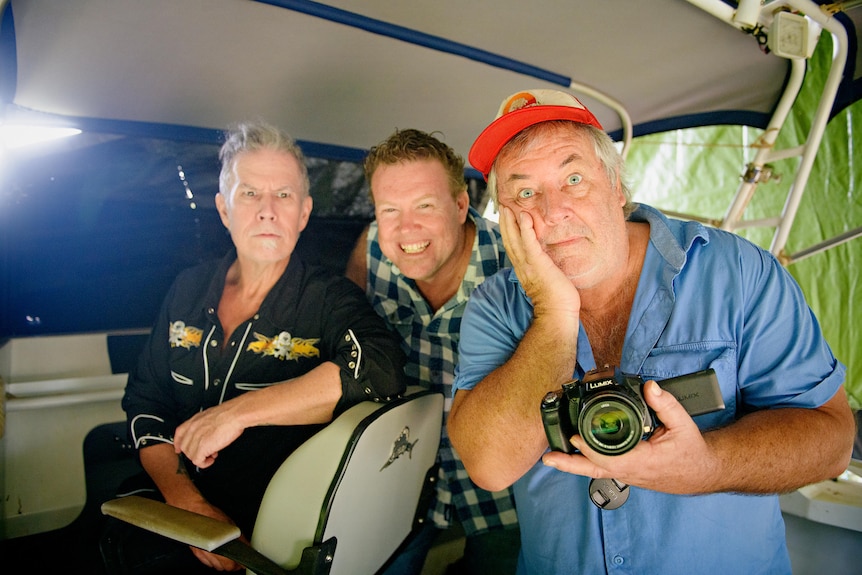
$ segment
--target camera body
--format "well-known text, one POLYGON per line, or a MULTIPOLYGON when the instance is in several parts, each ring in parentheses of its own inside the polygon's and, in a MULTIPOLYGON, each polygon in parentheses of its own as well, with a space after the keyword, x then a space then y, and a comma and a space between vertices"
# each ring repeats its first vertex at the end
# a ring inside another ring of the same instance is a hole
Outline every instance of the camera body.
MULTIPOLYGON (((617 367, 607 367, 586 372, 584 379, 567 381, 559 390, 548 392, 541 402, 541 416, 551 450, 569 453, 578 452, 568 439, 575 435, 581 435, 586 443, 597 452, 607 455, 619 455, 631 450, 643 439, 648 439, 660 423, 654 412, 647 404, 643 395, 644 382, 639 376, 626 374, 617 367)), ((660 387, 674 395, 690 415, 694 416, 724 409, 724 403, 714 370, 709 369, 659 382, 660 387)))

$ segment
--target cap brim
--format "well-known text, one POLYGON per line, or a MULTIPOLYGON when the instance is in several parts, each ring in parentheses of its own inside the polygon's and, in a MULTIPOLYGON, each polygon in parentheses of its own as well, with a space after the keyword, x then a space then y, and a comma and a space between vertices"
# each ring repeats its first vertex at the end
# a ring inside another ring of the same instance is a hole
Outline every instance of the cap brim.
POLYGON ((592 113, 587 110, 568 106, 537 105, 520 109, 506 114, 498 118, 483 130, 472 146, 468 155, 470 165, 482 173, 486 178, 499 152, 505 144, 521 131, 528 127, 541 122, 557 120, 568 120, 593 126, 599 129, 604 129, 592 113))

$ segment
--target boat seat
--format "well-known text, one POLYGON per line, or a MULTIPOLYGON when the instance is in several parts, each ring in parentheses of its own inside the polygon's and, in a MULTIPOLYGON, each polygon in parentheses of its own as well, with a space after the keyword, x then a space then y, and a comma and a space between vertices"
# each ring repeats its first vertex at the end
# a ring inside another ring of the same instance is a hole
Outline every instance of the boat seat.
POLYGON ((387 404, 364 402, 350 408, 293 452, 275 473, 264 495, 249 545, 241 541, 238 527, 136 495, 112 499, 101 506, 103 513, 148 530, 233 559, 257 575, 293 573, 314 574, 374 573, 380 569, 425 517, 436 479, 436 456, 441 434, 443 394, 420 390, 387 404))

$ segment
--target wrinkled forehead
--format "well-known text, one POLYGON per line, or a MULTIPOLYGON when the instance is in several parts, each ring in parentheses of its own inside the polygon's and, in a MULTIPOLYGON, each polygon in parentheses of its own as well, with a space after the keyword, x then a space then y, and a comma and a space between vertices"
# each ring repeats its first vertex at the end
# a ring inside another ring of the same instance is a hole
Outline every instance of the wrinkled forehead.
POLYGON ((594 150, 587 128, 581 124, 569 121, 550 121, 533 125, 519 132, 502 147, 495 161, 498 170, 507 163, 539 153, 544 154, 547 147, 560 146, 566 146, 584 148, 583 156, 594 150))
POLYGON ((549 160, 555 158, 562 162, 576 158, 579 164, 587 163, 591 164, 597 161, 597 151, 588 131, 579 125, 572 122, 549 122, 529 127, 515 136, 505 145, 496 159, 493 168, 495 180, 501 177, 505 178, 512 173, 519 170, 517 165, 536 160, 549 160))
POLYGON ((268 149, 246 150, 234 157, 230 171, 231 184, 230 189, 232 195, 240 188, 260 189, 264 187, 272 187, 276 189, 288 189, 304 193, 308 193, 308 182, 299 160, 292 154, 286 151, 268 149))

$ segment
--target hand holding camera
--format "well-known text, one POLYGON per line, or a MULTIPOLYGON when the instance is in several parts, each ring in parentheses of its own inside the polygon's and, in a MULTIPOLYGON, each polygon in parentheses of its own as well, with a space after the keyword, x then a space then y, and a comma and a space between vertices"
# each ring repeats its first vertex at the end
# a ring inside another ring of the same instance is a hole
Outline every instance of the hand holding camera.
MULTIPOLYGON (((541 402, 541 415, 551 450, 569 453, 577 452, 568 439, 578 433, 593 450, 606 455, 619 455, 633 449, 641 439, 647 439, 660 423, 654 412, 647 404, 643 395, 644 382, 640 377, 622 373, 618 367, 607 367, 586 372, 583 380, 573 380, 564 384, 560 390, 548 392, 541 402)), ((718 411, 725 407, 714 369, 702 371, 665 380, 658 383, 661 388, 671 393, 692 416, 718 411)))
MULTIPOLYGON (((540 408, 546 435, 552 450, 567 453, 578 453, 570 441, 571 436, 579 435, 590 448, 599 453, 612 456, 628 452, 642 440, 647 440, 661 423, 656 414, 646 403, 643 392, 644 382, 640 377, 622 373, 618 367, 607 367, 587 372, 582 380, 570 380, 559 390, 550 392, 543 398, 540 408)), ((709 369, 659 382, 659 386, 673 395, 691 416, 713 412, 725 408, 714 370, 709 369)), ((595 479, 590 483, 589 494, 594 504, 603 509, 614 509, 622 505, 628 497, 628 485, 615 479, 595 479)))

